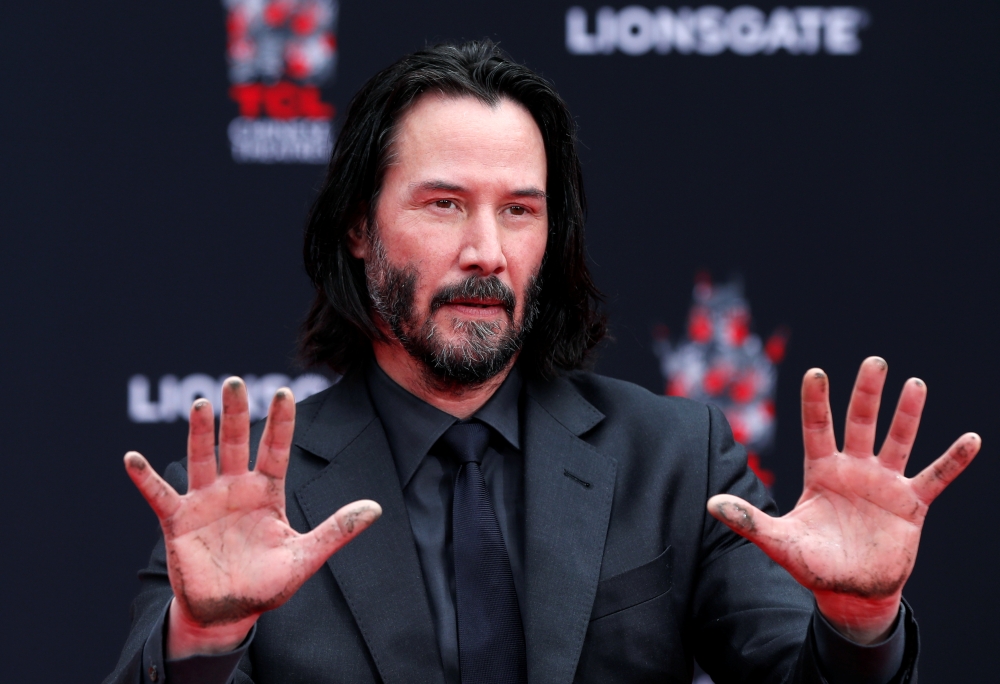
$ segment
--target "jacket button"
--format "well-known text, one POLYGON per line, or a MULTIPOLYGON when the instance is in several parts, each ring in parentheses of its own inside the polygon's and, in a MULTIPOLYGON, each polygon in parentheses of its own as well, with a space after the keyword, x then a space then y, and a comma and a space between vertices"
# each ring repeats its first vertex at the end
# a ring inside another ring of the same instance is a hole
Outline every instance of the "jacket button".
POLYGON ((151 682, 158 682, 158 670, 156 665, 151 665, 148 669, 148 676, 151 682))

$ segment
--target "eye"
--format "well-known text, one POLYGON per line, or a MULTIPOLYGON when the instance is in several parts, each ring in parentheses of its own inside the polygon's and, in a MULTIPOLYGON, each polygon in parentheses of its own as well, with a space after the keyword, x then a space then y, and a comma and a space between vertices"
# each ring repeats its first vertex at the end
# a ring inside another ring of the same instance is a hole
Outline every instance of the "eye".
POLYGON ((444 209, 449 209, 455 206, 453 201, 444 199, 435 201, 434 203, 436 207, 444 209))
POLYGON ((514 205, 509 208, 511 214, 517 216, 521 216, 525 214, 527 210, 525 207, 518 205, 514 205))

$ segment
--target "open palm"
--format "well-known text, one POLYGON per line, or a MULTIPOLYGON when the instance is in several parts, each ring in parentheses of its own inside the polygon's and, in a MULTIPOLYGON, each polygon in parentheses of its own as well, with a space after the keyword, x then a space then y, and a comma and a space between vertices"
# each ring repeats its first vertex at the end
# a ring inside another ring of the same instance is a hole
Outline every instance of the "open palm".
POLYGON ((207 400, 196 401, 191 410, 188 450, 188 492, 182 496, 150 468, 144 457, 132 451, 125 456, 126 470, 159 518, 165 539, 168 572, 175 599, 171 609, 171 634, 178 622, 204 629, 218 627, 236 634, 245 634, 259 615, 284 603, 333 553, 370 525, 382 512, 374 501, 359 501, 349 504, 306 535, 290 528, 285 512, 285 479, 294 425, 295 404, 290 391, 282 388, 272 401, 254 470, 249 470, 249 414, 246 390, 241 380, 233 377, 224 383, 218 454, 216 461, 213 409, 207 400))
POLYGON ((903 475, 916 435, 926 396, 926 384, 915 378, 905 383, 889 432, 878 456, 874 454, 876 424, 887 368, 885 361, 873 356, 862 363, 848 409, 843 450, 837 450, 829 403, 828 376, 817 368, 807 372, 802 385, 802 413, 805 454, 804 492, 793 510, 779 518, 770 517, 743 500, 729 495, 713 496, 708 503, 710 513, 756 544, 801 584, 814 592, 821 611, 842 631, 863 641, 873 641, 890 626, 898 610, 902 588, 913 569, 923 523, 930 504, 968 465, 979 450, 980 438, 974 432, 963 435, 937 460, 910 480, 903 475))

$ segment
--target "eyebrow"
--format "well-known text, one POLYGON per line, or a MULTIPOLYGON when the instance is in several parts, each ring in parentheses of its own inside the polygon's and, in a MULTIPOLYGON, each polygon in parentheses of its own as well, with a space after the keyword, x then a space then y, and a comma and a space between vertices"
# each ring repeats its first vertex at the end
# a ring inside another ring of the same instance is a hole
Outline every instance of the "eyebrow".
POLYGON ((445 191, 462 193, 466 191, 464 187, 441 180, 431 180, 418 183, 411 183, 410 187, 415 190, 428 191, 441 190, 445 191))
POLYGON ((547 194, 541 190, 533 187, 515 190, 511 194, 517 197, 530 197, 540 199, 547 199, 547 194))
MULTIPOLYGON (((431 180, 412 184, 410 186, 413 190, 425 191, 444 191, 460 193, 468 192, 466 188, 456 184, 441 180, 431 180)), ((528 187, 513 190, 510 194, 515 197, 519 197, 543 199, 548 199, 545 192, 535 187, 528 187)))

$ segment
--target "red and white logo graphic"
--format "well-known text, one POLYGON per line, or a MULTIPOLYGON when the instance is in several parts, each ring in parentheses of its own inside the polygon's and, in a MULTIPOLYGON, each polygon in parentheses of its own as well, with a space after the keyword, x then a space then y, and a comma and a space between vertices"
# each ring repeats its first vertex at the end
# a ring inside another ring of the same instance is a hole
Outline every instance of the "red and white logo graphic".
POLYGON ((275 163, 327 163, 332 148, 334 107, 322 100, 320 86, 333 79, 337 58, 336 30, 339 7, 337 0, 223 0, 227 10, 228 60, 231 85, 229 95, 239 107, 239 116, 228 126, 233 159, 238 162, 275 163))
POLYGON ((738 280, 715 286, 707 276, 700 276, 696 284, 686 334, 676 346, 671 342, 668 330, 662 325, 655 330, 654 351, 660 360, 661 371, 666 381, 666 394, 691 398, 718 406, 724 413, 732 427, 735 439, 747 448, 749 465, 765 485, 771 486, 774 475, 761 465, 760 456, 773 445, 775 428, 775 403, 777 368, 784 356, 788 333, 781 328, 764 343, 750 328, 751 318, 749 305, 743 294, 742 284, 738 280))

